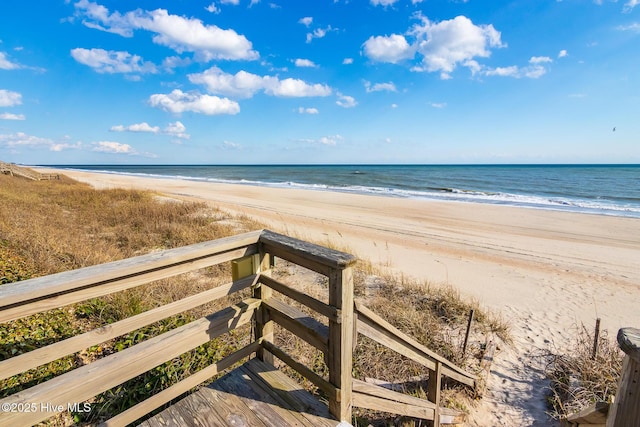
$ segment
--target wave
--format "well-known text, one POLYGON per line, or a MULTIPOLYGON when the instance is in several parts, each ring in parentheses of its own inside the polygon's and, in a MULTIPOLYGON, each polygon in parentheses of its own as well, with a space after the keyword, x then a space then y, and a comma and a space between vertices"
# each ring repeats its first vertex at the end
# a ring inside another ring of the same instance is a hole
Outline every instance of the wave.
MULTIPOLYGON (((404 198, 449 201, 484 203, 523 207, 569 211, 620 216, 640 217, 640 206, 634 198, 628 198, 617 200, 608 200, 600 197, 591 199, 519 194, 500 192, 493 192, 447 187, 426 187, 422 189, 409 189, 360 185, 334 185, 318 183, 307 183, 292 181, 267 181, 256 179, 230 179, 193 176, 178 174, 161 174, 92 169, 93 172, 163 179, 176 179, 201 182, 262 186, 276 188, 292 188, 319 191, 332 191, 336 192, 404 198)), ((87 169, 66 168, 86 171, 87 169)))

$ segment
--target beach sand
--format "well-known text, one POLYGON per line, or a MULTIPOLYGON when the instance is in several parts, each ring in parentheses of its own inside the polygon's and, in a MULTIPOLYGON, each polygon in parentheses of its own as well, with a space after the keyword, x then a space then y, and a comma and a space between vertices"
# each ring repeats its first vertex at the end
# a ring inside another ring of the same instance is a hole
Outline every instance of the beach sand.
POLYGON ((515 344, 501 347, 494 360, 486 394, 482 402, 472 415, 472 424, 480 426, 553 426, 553 422, 545 415, 543 365, 539 350, 551 348, 561 349, 567 345, 576 326, 594 327, 596 318, 601 318, 601 327, 614 337, 620 327, 640 327, 640 219, 541 210, 469 203, 402 199, 307 190, 271 188, 162 179, 63 170, 58 172, 100 188, 134 188, 154 190, 169 196, 204 201, 227 211, 249 215, 266 224, 270 229, 297 237, 327 243, 399 273, 437 283, 447 283, 459 289, 462 294, 476 299, 486 308, 500 312, 510 324, 515 344))

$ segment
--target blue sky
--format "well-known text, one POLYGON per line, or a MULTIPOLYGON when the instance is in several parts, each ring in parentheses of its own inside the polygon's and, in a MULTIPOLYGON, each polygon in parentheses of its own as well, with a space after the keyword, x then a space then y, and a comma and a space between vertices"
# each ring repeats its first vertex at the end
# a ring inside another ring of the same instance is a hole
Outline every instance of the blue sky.
POLYGON ((640 163, 640 0, 487 1, 411 0, 289 0, 55 1, 37 2, 28 0, 0 2, 0 160, 28 164, 225 164, 328 163, 640 163))

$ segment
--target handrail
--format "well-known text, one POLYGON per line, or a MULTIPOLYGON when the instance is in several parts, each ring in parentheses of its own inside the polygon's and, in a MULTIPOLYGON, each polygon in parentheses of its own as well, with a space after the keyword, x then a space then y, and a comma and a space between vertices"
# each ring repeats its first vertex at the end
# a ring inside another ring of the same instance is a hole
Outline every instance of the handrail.
POLYGON ((356 301, 356 311, 358 314, 358 331, 371 339, 392 349, 406 356, 430 369, 435 369, 437 363, 442 364, 442 374, 471 387, 476 387, 476 377, 472 374, 452 363, 445 358, 433 352, 409 336, 405 334, 369 309, 360 302, 356 301))
POLYGON ((57 174, 47 173, 40 173, 29 168, 15 165, 16 164, 7 163, 0 161, 0 173, 8 173, 12 175, 17 175, 25 177, 29 179, 36 180, 45 180, 58 179, 61 177, 57 174))
MULTIPOLYGON (((34 368, 247 288, 252 287, 252 297, 243 302, 164 333, 0 400, 0 403, 46 401, 53 405, 86 400, 184 352, 250 321, 254 324, 254 339, 245 347, 107 421, 104 425, 125 425, 136 420, 252 353, 267 362, 276 356, 328 394, 330 411, 337 419, 350 422, 352 405, 384 410, 394 409, 401 414, 428 417, 438 424, 450 411, 439 407, 440 374, 472 386, 476 383, 472 376, 402 333, 353 298, 353 281, 351 267, 357 259, 353 255, 305 242, 266 230, 260 230, 230 237, 9 284, 0 287, 0 322, 5 322, 221 263, 251 256, 260 260, 250 275, 131 317, 0 362, 0 380, 34 368), (364 385, 352 377, 352 354, 355 330, 421 363, 437 375, 436 391, 428 401, 417 402, 414 398, 397 396, 364 385), (272 277, 271 272, 274 257, 282 258, 325 275, 329 281, 327 303, 311 297, 272 277), (324 352, 329 374, 327 378, 321 377, 276 346, 274 340, 274 321, 324 352), (326 317, 325 324, 274 297, 272 290, 287 296, 326 317)), ((29 414, 0 413, 0 426, 40 422, 52 413, 37 412, 29 414)))

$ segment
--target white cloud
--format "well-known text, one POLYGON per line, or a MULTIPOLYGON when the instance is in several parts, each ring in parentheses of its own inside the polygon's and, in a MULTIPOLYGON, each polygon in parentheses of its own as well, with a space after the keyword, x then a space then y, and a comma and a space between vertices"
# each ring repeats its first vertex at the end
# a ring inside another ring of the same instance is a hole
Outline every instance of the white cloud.
POLYGON ((416 36, 416 45, 418 53, 422 55, 423 71, 440 72, 443 79, 447 79, 459 63, 464 66, 478 64, 473 59, 474 57, 490 57, 490 47, 506 47, 501 41, 501 33, 491 25, 474 25, 470 19, 464 16, 457 16, 456 18, 435 23, 431 22, 425 17, 421 17, 422 23, 414 26, 410 33, 416 36))
POLYGON ((149 101, 150 105, 172 113, 179 114, 188 111, 210 115, 229 114, 234 115, 239 113, 240 108, 237 102, 224 98, 196 93, 185 93, 178 89, 174 89, 170 94, 155 94, 150 96, 149 101))
POLYGON ((321 97, 330 95, 332 91, 329 86, 321 84, 308 84, 302 80, 290 78, 280 80, 276 77, 265 77, 266 81, 265 88, 265 93, 268 94, 281 97, 310 97, 321 96, 321 97))
POLYGON ((385 7, 390 6, 397 2, 399 0, 370 0, 371 4, 375 6, 383 6, 385 7))
POLYGON ((623 12, 626 13, 630 13, 633 9, 635 7, 639 5, 640 5, 640 0, 628 0, 625 4, 623 8, 623 12))
POLYGON ((167 127, 163 131, 163 133, 182 139, 189 139, 190 135, 186 131, 186 127, 179 120, 173 123, 169 123, 167 127))
POLYGON ((338 30, 331 27, 331 25, 329 25, 325 28, 316 28, 313 32, 307 33, 306 38, 306 42, 309 43, 315 38, 324 38, 328 32, 334 31, 338 31, 338 30))
POLYGON ((35 136, 26 134, 22 132, 18 132, 13 134, 0 134, 0 148, 2 146, 11 148, 20 147, 27 147, 44 148, 50 151, 61 151, 65 149, 76 149, 81 148, 81 143, 71 144, 64 142, 60 143, 47 138, 42 138, 35 136))
POLYGON ((190 135, 186 133, 186 128, 179 120, 174 123, 170 123, 161 131, 159 126, 152 126, 145 122, 134 124, 128 126, 118 125, 110 127, 110 131, 115 132, 127 132, 142 133, 165 134, 184 139, 190 138, 190 135))
POLYGON ((244 36, 231 29, 222 29, 214 25, 206 25, 198 19, 169 14, 166 9, 158 9, 151 11, 147 11, 139 9, 123 14, 119 12, 110 13, 107 8, 87 0, 80 0, 75 5, 77 15, 83 18, 83 24, 88 27, 118 34, 127 37, 131 37, 134 30, 142 29, 155 33, 153 41, 158 44, 170 47, 179 53, 186 52, 194 52, 198 58, 207 61, 215 59, 242 60, 253 60, 258 58, 260 54, 252 49, 252 43, 244 36))
POLYGON ((153 63, 144 61, 140 56, 131 54, 123 51, 107 51, 103 49, 92 48, 94 49, 75 48, 71 50, 72 57, 78 62, 92 68, 99 73, 157 73, 157 68, 153 63))
POLYGON ((337 146, 338 142, 344 139, 341 135, 337 134, 337 135, 328 136, 324 136, 320 138, 316 139, 301 139, 298 141, 312 144, 318 144, 330 146, 337 146))
POLYGON ((239 0, 220 0, 220 3, 223 4, 239 5, 239 0))
POLYGON ((567 50, 563 50, 565 49, 561 50, 558 54, 558 58, 562 58, 568 56, 568 54, 567 50))
POLYGON ((215 1, 208 6, 204 9, 211 13, 219 14, 222 11, 216 6, 215 1))
POLYGON ((142 132, 155 133, 157 134, 160 130, 160 128, 156 126, 151 126, 145 122, 141 122, 143 123, 129 125, 129 126, 118 125, 110 127, 110 131, 115 132, 142 132))
POLYGON ((393 34, 390 36, 382 36, 370 37, 364 44, 364 53, 369 59, 380 62, 397 63, 407 59, 413 58, 415 54, 415 50, 407 41, 403 35, 393 34))
POLYGON ((356 106, 357 105, 357 101, 353 97, 345 95, 338 93, 338 99, 336 102, 336 104, 344 108, 352 108, 356 106))
POLYGON ((164 59, 162 65, 167 71, 172 72, 175 68, 189 65, 192 61, 188 58, 182 58, 178 56, 171 56, 164 59))
POLYGON ((431 103, 430 105, 434 108, 436 108, 441 109, 446 107, 448 105, 445 103, 431 103))
POLYGON ((3 89, 0 89, 0 107, 9 107, 22 104, 22 96, 20 93, 3 89))
POLYGON ((210 68, 202 73, 192 74, 187 76, 192 83, 205 85, 209 92, 238 98, 251 98, 255 93, 264 88, 264 77, 243 71, 240 71, 234 75, 223 72, 220 68, 215 66, 210 68))
POLYGON ((551 58, 545 57, 532 57, 529 61, 530 65, 523 67, 514 66, 504 67, 499 67, 491 69, 487 68, 482 70, 482 74, 489 76, 496 76, 520 78, 524 77, 531 78, 538 78, 546 74, 547 70, 542 64, 548 63, 552 62, 551 58))
MULTIPOLYGON (((616 28, 620 31, 629 31, 636 32, 640 33, 640 23, 636 22, 633 23, 628 25, 623 26, 619 26, 616 28)), ((2 68, 1 65, 0 68, 2 68)))
POLYGON ((241 150, 242 148, 241 144, 235 142, 229 141, 224 141, 222 144, 222 148, 226 150, 241 150))
POLYGON ((342 64, 346 65, 353 64, 353 58, 345 58, 342 63, 342 64))
POLYGON ((370 82, 366 81, 364 83, 366 90, 367 93, 382 91, 396 92, 397 90, 394 83, 392 82, 371 84, 370 82))
POLYGON ((205 85, 209 92, 222 95, 241 98, 249 98, 259 91, 263 91, 268 95, 284 97, 297 97, 328 96, 332 92, 329 86, 321 84, 313 84, 307 83, 302 80, 289 78, 282 80, 275 76, 260 76, 250 73, 244 71, 240 71, 234 75, 226 73, 214 66, 202 73, 188 75, 189 79, 192 83, 205 85))
POLYGON ((551 58, 550 57, 540 56, 538 57, 531 57, 529 61, 529 62, 533 64, 548 63, 553 62, 551 58))
POLYGON ((23 68, 18 64, 10 61, 7 57, 5 52, 0 52, 0 69, 9 70, 23 68))
POLYGON ((92 151, 108 153, 121 154, 138 154, 136 150, 130 145, 117 142, 109 141, 101 141, 92 143, 93 147, 92 151))
POLYGON ((297 67, 310 67, 314 68, 318 66, 312 61, 311 60, 298 58, 294 62, 297 67))
POLYGON ((298 113, 301 114, 313 114, 311 115, 319 114, 319 110, 315 108, 309 108, 299 107, 298 109, 298 113))
POLYGON ((22 114, 4 113, 0 113, 0 119, 5 120, 24 120, 27 118, 22 114))
POLYGON ((302 17, 298 22, 308 27, 312 24, 313 20, 313 17, 302 17))

